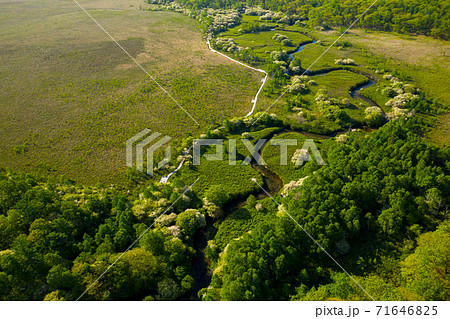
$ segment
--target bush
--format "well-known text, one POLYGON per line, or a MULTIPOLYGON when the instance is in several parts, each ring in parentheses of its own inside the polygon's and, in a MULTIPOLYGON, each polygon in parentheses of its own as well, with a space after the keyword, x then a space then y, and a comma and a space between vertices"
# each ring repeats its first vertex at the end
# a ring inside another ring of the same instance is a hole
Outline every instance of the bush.
POLYGON ((294 45, 291 39, 285 39, 281 41, 281 44, 284 46, 294 46, 294 45))
POLYGON ((391 87, 387 87, 382 90, 382 94, 388 97, 392 97, 396 96, 396 94, 395 90, 391 87))
POLYGON ((187 236, 191 236, 200 228, 206 226, 205 216, 197 210, 193 209, 187 209, 187 210, 179 214, 176 220, 176 224, 179 228, 182 233, 187 236))
POLYGON ((305 94, 309 92, 309 88, 303 83, 301 83, 297 82, 289 87, 289 91, 292 92, 298 93, 305 94))
POLYGON ((394 98, 390 100, 385 103, 386 106, 391 107, 404 108, 410 101, 420 98, 418 97, 420 96, 409 93, 405 93, 394 97, 394 98))
POLYGON ((270 56, 273 62, 274 61, 285 61, 285 62, 289 60, 289 57, 286 51, 275 51, 271 52, 270 56))
POLYGON ((336 59, 335 62, 336 65, 355 65, 355 61, 352 59, 348 58, 346 59, 336 59))
POLYGON ((368 125, 372 127, 378 127, 382 125, 383 121, 383 117, 382 110, 378 107, 370 107, 366 108, 365 113, 366 115, 365 120, 367 124, 368 125))

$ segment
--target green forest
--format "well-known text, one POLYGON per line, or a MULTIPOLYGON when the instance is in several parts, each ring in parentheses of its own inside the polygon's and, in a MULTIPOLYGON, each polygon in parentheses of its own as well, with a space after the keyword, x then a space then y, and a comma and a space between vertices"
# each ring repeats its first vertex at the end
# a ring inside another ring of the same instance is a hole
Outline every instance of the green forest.
MULTIPOLYGON (((448 203, 450 188, 448 152, 423 142, 414 132, 417 123, 400 121, 387 124, 370 136, 360 135, 350 139, 345 143, 334 143, 327 151, 327 165, 317 170, 317 163, 303 168, 303 175, 309 176, 300 187, 289 192, 289 196, 279 199, 285 210, 328 251, 333 251, 333 255, 348 269, 358 276, 358 280, 376 300, 446 300, 450 297, 448 269, 449 244, 448 203), (426 254, 433 248, 433 241, 442 243, 432 256, 426 254)), ((262 203, 267 218, 256 222, 250 233, 243 232, 239 240, 232 241, 220 258, 212 280, 212 287, 204 291, 206 299, 219 300, 366 300, 367 296, 344 274, 337 271, 336 266, 290 218, 271 203, 262 203)), ((244 210, 255 211, 255 203, 248 203, 244 210)))
MULTIPOLYGON (((90 187, 79 185, 70 180, 2 170, 0 177, 0 280, 2 300, 74 300, 89 287, 94 286, 82 297, 88 300, 171 300, 191 297, 195 287, 192 271, 194 234, 206 224, 206 220, 217 217, 212 206, 223 207, 231 199, 226 195, 226 185, 213 185, 205 190, 193 187, 193 191, 186 191, 182 175, 170 184, 141 180, 134 174, 130 174, 130 190, 102 186, 90 187), (95 281, 144 231, 144 236, 102 277, 95 281)), ((307 178, 301 187, 292 189, 286 197, 277 196, 283 207, 296 220, 360 282, 376 300, 448 300, 450 291, 448 268, 450 252, 450 226, 447 220, 450 194, 450 152, 425 142, 419 136, 421 126, 414 120, 401 120, 387 124, 371 135, 357 134, 344 143, 333 143, 327 150, 328 165, 320 167, 312 161, 300 169, 307 178)), ((205 300, 363 300, 368 298, 317 246, 313 241, 268 198, 261 201, 250 195, 245 205, 215 227, 217 231, 216 240, 208 242, 207 255, 215 267, 210 287, 200 290, 199 296, 205 300)))
MULTIPOLYGON (((448 40, 450 39, 450 3, 445 0, 379 0, 373 6, 361 19, 355 26, 371 30, 389 31, 412 34, 421 34, 448 40)), ((331 1, 325 0, 206 0, 172 0, 188 8, 197 9, 207 8, 222 9, 233 9, 259 6, 263 9, 285 12, 293 16, 293 23, 297 18, 310 27, 321 27, 325 28, 346 27, 350 26, 374 1, 370 0, 342 1, 335 0, 331 1)), ((160 3, 171 3, 171 0, 150 0, 160 3)))
MULTIPOLYGON (((144 8, 98 11, 98 15, 120 15, 129 10, 144 20, 157 16, 150 39, 132 59, 152 61, 151 50, 155 44, 180 71, 160 81, 173 95, 198 106, 206 124, 194 128, 176 116, 163 123, 170 133, 177 128, 170 145, 173 156, 150 175, 128 166, 119 182, 90 183, 28 165, 13 169, 0 162, 0 300, 91 301, 342 301, 384 300, 395 301, 450 301, 450 159, 447 92, 437 96, 436 91, 447 91, 445 59, 450 37, 450 4, 443 0, 379 0, 356 25, 361 32, 341 39, 339 35, 370 5, 372 1, 274 0, 147 0, 144 8), (431 47, 421 64, 431 66, 438 58, 438 71, 391 57, 361 43, 370 39, 366 32, 394 42, 408 34, 408 41, 431 47), (198 33, 188 33, 198 42, 179 39, 178 45, 193 55, 186 59, 168 54, 170 48, 151 37, 161 34, 177 35, 176 23, 185 24, 189 18, 198 33), (249 102, 236 112, 223 116, 229 102, 212 103, 206 95, 218 95, 213 84, 219 77, 232 79, 221 87, 232 100, 235 93, 230 82, 248 87, 241 97, 249 102), (195 58, 206 69, 213 67, 204 62, 213 56, 226 61, 211 74, 187 66, 195 58), (224 147, 221 157, 214 145, 203 145, 200 150, 201 165, 195 162, 193 153, 198 139, 213 139, 224 147), (189 72, 206 77, 211 86, 191 92, 197 81, 186 76, 189 72), (206 105, 223 111, 221 116, 202 108, 206 105), (283 148, 279 141, 290 139, 289 147, 283 148), (257 102, 252 90, 259 87, 257 102)), ((138 108, 126 109, 115 104, 93 116, 92 124, 111 110, 111 119, 123 111, 131 117, 109 123, 119 139, 132 134, 139 124, 123 131, 139 117, 154 131, 151 113, 161 116, 153 103, 158 87, 136 83, 115 88, 120 99, 134 105, 137 93, 148 113, 140 113, 138 108)), ((39 149, 52 157, 52 139, 42 144, 31 142, 10 147, 17 158, 29 156, 27 148, 39 149)), ((105 151, 103 160, 114 169, 125 161, 127 141, 119 142, 120 160, 105 151)), ((119 64, 112 71, 133 70, 128 64, 119 64)), ((165 158, 162 150, 155 155, 155 163, 165 158)), ((163 112, 181 112, 175 104, 163 112)), ((160 68, 170 69, 162 57, 160 68)), ((106 149, 113 145, 100 138, 106 149)), ((70 157, 77 146, 64 152, 70 157)), ((88 161, 79 160, 76 165, 83 167, 88 161)), ((93 93, 89 107, 97 103, 93 93)), ((71 135, 70 126, 63 134, 71 135)))

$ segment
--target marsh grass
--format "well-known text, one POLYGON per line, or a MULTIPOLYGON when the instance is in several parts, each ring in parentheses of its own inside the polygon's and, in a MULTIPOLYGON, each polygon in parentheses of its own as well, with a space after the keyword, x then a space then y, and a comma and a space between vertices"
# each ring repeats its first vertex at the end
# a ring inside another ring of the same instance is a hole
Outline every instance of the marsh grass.
POLYGON ((265 147, 262 153, 263 158, 266 160, 269 168, 279 176, 285 184, 293 180, 297 180, 310 174, 315 170, 320 168, 313 157, 311 161, 306 162, 302 165, 296 165, 291 161, 292 157, 297 149, 301 149, 305 140, 308 139, 312 139, 316 145, 326 164, 327 160, 327 151, 330 145, 336 141, 329 139, 325 139, 321 137, 309 134, 304 134, 293 132, 290 133, 284 133, 274 138, 274 142, 277 139, 288 139, 297 140, 297 146, 287 146, 287 153, 283 153, 287 158, 287 165, 280 165, 280 159, 281 155, 280 146, 270 144, 265 147))
POLYGON ((118 42, 200 123, 200 128, 144 74, 74 3, 51 0, 40 1, 32 0, 26 2, 14 1, 0 4, 2 31, 0 38, 0 104, 2 115, 0 122, 0 165, 30 172, 37 170, 59 175, 64 174, 83 183, 115 183, 125 181, 125 141, 146 127, 178 139, 188 132, 203 133, 213 120, 247 114, 251 107, 251 100, 259 86, 260 75, 210 52, 202 39, 199 24, 194 20, 177 13, 138 11, 140 1, 82 1, 81 3, 118 42))
MULTIPOLYGON (((311 41, 311 39, 297 31, 284 29, 284 26, 272 22, 260 21, 259 17, 243 15, 241 24, 217 35, 217 37, 226 37, 233 38, 237 45, 243 48, 248 48, 262 61, 269 61, 271 51, 283 51, 292 52, 296 50, 298 46, 306 42, 311 41), (253 23, 251 22, 256 21, 267 25, 276 30, 245 33, 238 32, 239 30, 244 28, 249 23, 253 23), (286 46, 271 38, 276 34, 280 34, 286 36, 292 40, 292 46, 286 46)), ((265 64, 260 62, 258 63, 254 64, 265 64)))

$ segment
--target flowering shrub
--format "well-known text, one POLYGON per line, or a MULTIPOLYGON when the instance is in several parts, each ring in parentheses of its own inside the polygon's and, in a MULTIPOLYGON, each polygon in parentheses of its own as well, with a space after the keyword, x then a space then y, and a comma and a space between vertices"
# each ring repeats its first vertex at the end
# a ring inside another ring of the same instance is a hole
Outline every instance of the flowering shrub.
POLYGON ((375 112, 381 114, 382 114, 382 110, 379 107, 375 106, 370 106, 372 107, 367 107, 365 110, 365 114, 367 115, 375 112))
POLYGON ((219 11, 214 15, 212 15, 213 19, 214 19, 212 23, 209 28, 211 32, 215 34, 222 31, 226 30, 240 23, 241 17, 241 16, 238 11, 235 11, 231 10, 229 11, 224 11, 226 12, 219 11))
POLYGON ((241 20, 241 14, 236 10, 217 10, 209 8, 201 11, 188 9, 184 7, 180 4, 175 2, 170 2, 170 4, 161 4, 160 1, 155 1, 159 3, 159 7, 183 14, 190 17, 198 20, 202 24, 206 25, 206 29, 205 34, 207 39, 213 38, 214 34, 224 31, 239 24, 241 20))
POLYGON ((271 38, 274 40, 281 43, 282 45, 290 47, 295 45, 294 44, 290 38, 282 34, 277 33, 271 38))
POLYGON ((309 154, 307 149, 297 149, 291 159, 292 162, 296 165, 302 165, 303 163, 304 162, 309 160, 309 154))
POLYGON ((298 81, 302 82, 306 82, 309 81, 310 77, 306 75, 300 75, 302 76, 297 76, 293 77, 293 82, 298 82, 298 81))
POLYGON ((396 94, 395 90, 391 87, 387 87, 382 90, 382 94, 389 97, 394 97, 396 94))
POLYGON ((401 117, 413 117, 415 114, 414 110, 409 111, 405 109, 399 108, 394 106, 392 109, 392 112, 388 113, 387 114, 387 118, 390 120, 395 120, 401 117))
POLYGON ((260 17, 261 20, 271 20, 273 16, 273 13, 269 12, 261 16, 260 17))
POLYGON ((241 48, 237 46, 233 39, 231 38, 216 38, 214 42, 214 46, 217 50, 221 50, 229 52, 234 52, 240 50, 241 48))
POLYGON ((174 225, 167 228, 163 228, 163 232, 166 234, 171 235, 173 237, 177 238, 181 238, 181 234, 179 226, 174 225))
POLYGON ((275 62, 273 63, 286 68, 288 65, 286 61, 273 61, 275 62))
POLYGON ((383 114, 382 110, 379 107, 373 106, 365 109, 365 115, 366 113, 365 120, 366 122, 369 126, 376 127, 380 126, 383 122, 383 114))
POLYGON ((286 36, 281 34, 276 33, 278 34, 276 34, 271 38, 274 40, 278 42, 280 42, 286 39, 290 39, 286 36))
POLYGON ((301 178, 297 181, 294 180, 284 185, 281 193, 282 197, 286 197, 288 195, 289 191, 299 188, 303 183, 304 180, 308 178, 308 176, 301 178))
POLYGON ((165 226, 170 226, 174 224, 178 214, 172 213, 169 215, 164 215, 159 218, 155 223, 156 226, 164 227, 165 226))
POLYGON ((391 99, 385 103, 386 106, 391 107, 404 108, 408 102, 412 101, 410 100, 418 99, 419 97, 420 96, 409 93, 405 93, 394 97, 395 98, 391 99))
POLYGON ((282 50, 284 51, 274 51, 270 53, 271 58, 274 62, 279 61, 288 61, 289 57, 286 51, 282 50))
POLYGON ((352 59, 348 58, 346 59, 336 59, 335 62, 336 65, 355 65, 355 61, 352 59))
POLYGON ((289 87, 289 90, 290 92, 294 92, 304 94, 309 92, 309 88, 303 83, 301 83, 297 82, 289 87))
POLYGON ((336 137, 336 141, 339 143, 346 143, 348 141, 349 137, 349 135, 347 134, 342 134, 336 137))
POLYGON ((260 7, 254 7, 252 8, 248 8, 245 10, 245 14, 247 15, 254 16, 261 16, 269 12, 268 10, 263 9, 260 7))
POLYGON ((284 16, 277 21, 280 23, 287 24, 291 24, 291 20, 288 16, 284 16))

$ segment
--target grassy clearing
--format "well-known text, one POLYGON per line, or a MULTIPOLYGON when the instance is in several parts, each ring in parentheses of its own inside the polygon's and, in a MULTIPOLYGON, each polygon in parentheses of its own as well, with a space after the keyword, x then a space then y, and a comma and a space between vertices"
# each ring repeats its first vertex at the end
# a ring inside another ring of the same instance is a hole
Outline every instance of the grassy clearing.
POLYGON ((214 185, 220 185, 225 188, 230 199, 243 198, 258 190, 258 186, 250 179, 255 178, 260 182, 262 182, 261 176, 249 165, 241 165, 239 161, 236 166, 229 165, 228 160, 218 161, 208 161, 202 157, 201 161, 201 165, 183 168, 181 172, 181 177, 187 184, 191 184, 198 178, 199 178, 198 182, 193 186, 193 190, 201 196, 210 187, 214 185))
POLYGON ((277 106, 277 113, 281 119, 290 124, 291 127, 300 128, 315 133, 329 133, 341 130, 351 124, 356 125, 364 123, 365 109, 369 104, 363 101, 353 99, 350 94, 350 89, 367 81, 365 76, 345 70, 336 70, 323 75, 317 75, 309 77, 309 80, 313 80, 315 84, 307 84, 308 91, 304 93, 300 93, 296 96, 288 97, 284 107, 277 106), (325 95, 328 99, 334 99, 342 104, 332 107, 318 103, 316 99, 321 95, 325 95), (347 101, 345 104, 341 101, 347 101), (340 112, 340 115, 335 112, 340 112))
MULTIPOLYGON (((181 178, 188 184, 192 183, 195 179, 200 178, 193 188, 201 197, 208 188, 214 185, 220 185, 224 187, 230 199, 243 198, 247 197, 252 193, 259 192, 259 187, 250 179, 255 178, 262 184, 262 178, 258 171, 252 168, 250 164, 241 165, 244 159, 251 154, 243 143, 241 135, 229 135, 227 139, 236 139, 236 157, 237 161, 233 165, 229 163, 229 144, 228 140, 224 140, 224 149, 223 159, 215 161, 210 161, 203 157, 201 159, 201 165, 192 165, 184 167, 180 172, 181 178)), ((267 138, 281 129, 277 127, 272 127, 253 132, 250 132, 248 138, 253 146, 260 139, 267 138)), ((206 147, 202 147, 202 153, 214 154, 216 150, 215 146, 206 149, 206 147)))
POLYGON ((318 136, 308 134, 304 134, 292 132, 293 133, 283 133, 272 140, 276 141, 278 139, 291 139, 297 141, 297 146, 287 146, 287 153, 280 151, 280 146, 268 144, 264 149, 262 153, 262 156, 267 163, 269 168, 279 176, 285 184, 293 180, 297 180, 308 175, 311 171, 316 169, 319 167, 314 158, 310 161, 307 162, 302 165, 295 165, 291 160, 296 150, 301 149, 305 140, 312 138, 326 164, 327 160, 326 156, 328 147, 331 143, 335 143, 335 141, 331 139, 324 139, 318 136), (287 161, 286 165, 280 165, 280 159, 282 156, 286 157, 287 161))
POLYGON ((122 182, 125 170, 125 141, 145 127, 175 137, 181 137, 188 131, 200 133, 215 119, 244 115, 251 109, 250 101, 259 87, 260 75, 210 52, 201 37, 199 25, 195 20, 177 13, 138 11, 142 2, 137 0, 117 1, 81 1, 97 21, 166 89, 201 124, 200 128, 144 74, 74 3, 52 0, 12 1, 0 4, 2 31, 0 35, 0 106, 3 115, 0 121, 0 166, 29 171, 39 170, 69 176, 83 183, 110 182, 122 182))
POLYGON ((224 32, 217 35, 219 37, 233 38, 236 44, 241 47, 251 49, 254 54, 263 61, 268 61, 271 51, 285 51, 290 52, 295 51, 298 46, 311 40, 310 38, 302 34, 297 31, 289 30, 280 27, 278 24, 270 22, 260 21, 259 17, 243 15, 242 22, 241 24, 224 32), (242 34, 239 30, 243 28, 248 24, 256 21, 270 26, 270 27, 275 30, 246 33, 242 34), (283 45, 271 38, 276 34, 280 34, 286 36, 292 40, 292 45, 289 46, 283 45))
POLYGON ((339 98, 351 98, 349 89, 354 86, 365 81, 366 81, 366 77, 362 75, 343 70, 339 70, 328 73, 322 76, 315 76, 311 78, 319 85, 312 88, 312 92, 316 92, 321 89, 326 90, 330 97, 339 98))
MULTIPOLYGON (((233 37, 236 44, 244 48, 248 48, 252 49, 255 54, 262 59, 267 60, 269 56, 272 51, 282 51, 284 50, 288 52, 295 51, 298 46, 306 41, 310 41, 309 38, 299 33, 280 31, 266 31, 262 32, 248 33, 233 37), (285 35, 293 41, 293 46, 285 46, 271 38, 276 34, 285 35)), ((219 37, 225 36, 220 34, 219 37)))
POLYGON ((264 211, 258 211, 255 207, 254 203, 245 205, 244 207, 238 209, 232 213, 225 219, 215 224, 217 231, 214 237, 214 242, 221 252, 231 240, 236 239, 255 228, 255 226, 260 222, 272 218, 276 218, 274 213, 272 213, 274 204, 270 198, 267 198, 258 202, 264 207, 264 211))
POLYGON ((384 56, 389 59, 389 63, 402 68, 408 73, 418 86, 426 90, 431 97, 436 98, 446 105, 450 105, 450 93, 448 89, 450 74, 450 44, 448 41, 438 40, 423 36, 413 36, 379 32, 366 32, 362 30, 353 30, 350 34, 343 37, 348 40, 366 47, 376 54, 384 56))
POLYGON ((437 117, 436 120, 437 123, 435 128, 431 131, 429 132, 428 137, 429 139, 439 145, 444 145, 448 147, 450 144, 450 113, 447 113, 447 114, 440 116, 437 117))
MULTIPOLYGON (((438 40, 423 36, 413 36, 382 32, 369 32, 361 30, 351 30, 349 34, 344 35, 342 40, 351 42, 361 48, 361 59, 355 58, 356 62, 368 67, 375 65, 395 71, 404 78, 408 79, 423 90, 429 99, 435 99, 447 108, 450 104, 450 92, 448 88, 450 84, 450 42, 442 40, 438 40), (366 54, 365 49, 373 53, 374 54, 366 54)), ((437 125, 429 132, 428 137, 437 144, 445 143, 450 144, 450 134, 445 134, 449 119, 448 115, 437 116, 437 125)), ((313 31, 311 35, 324 39, 330 43, 339 36, 336 31, 321 32, 313 31)), ((377 101, 383 102, 383 98, 376 92, 376 87, 371 87, 366 95, 377 101)), ((302 54, 308 55, 313 46, 309 46, 302 54)), ((333 47, 327 54, 337 54, 333 47)), ((323 64, 331 63, 331 59, 323 64)), ((381 90, 384 84, 379 84, 381 90)))

